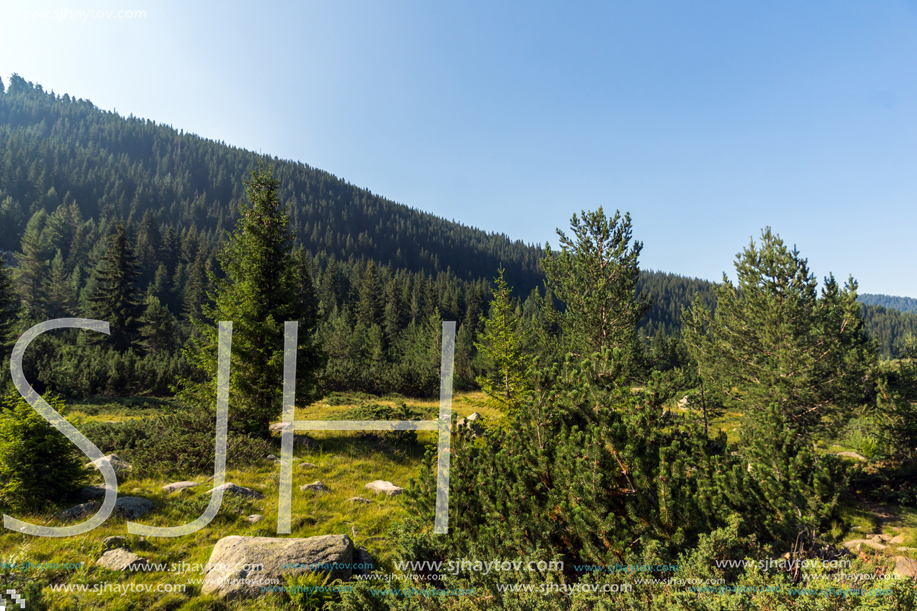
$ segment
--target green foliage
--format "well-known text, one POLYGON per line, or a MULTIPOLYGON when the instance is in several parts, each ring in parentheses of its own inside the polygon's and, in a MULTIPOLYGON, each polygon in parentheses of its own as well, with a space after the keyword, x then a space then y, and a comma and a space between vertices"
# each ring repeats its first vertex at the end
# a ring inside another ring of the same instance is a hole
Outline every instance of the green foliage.
MULTIPOLYGON (((571 220, 573 240, 559 230, 561 250, 556 256, 546 244, 542 267, 545 272, 547 285, 566 308, 559 318, 565 349, 580 358, 616 348, 626 349, 629 357, 633 360, 634 329, 651 307, 651 300, 636 295, 636 285, 639 278, 638 258, 643 244, 637 241, 631 246, 632 232, 629 213, 622 218, 618 211, 609 221, 601 208, 594 212, 583 212, 581 220, 575 213, 571 220)), ((627 366, 632 375, 638 366, 633 362, 627 366)))
POLYGON ((132 347, 139 350, 141 316, 143 311, 140 300, 140 292, 136 282, 140 274, 140 271, 125 229, 123 225, 118 225, 115 234, 111 236, 108 249, 96 269, 95 276, 96 284, 94 293, 89 300, 92 304, 94 316, 110 323, 110 337, 105 341, 121 353, 132 347))
MULTIPOLYGON (((240 205, 241 218, 235 230, 217 256, 227 278, 210 277, 215 287, 212 307, 204 306, 203 312, 212 322, 231 321, 233 325, 232 344, 231 392, 234 409, 230 419, 232 428, 244 433, 269 437, 268 426, 280 415, 283 372, 284 322, 299 321, 296 361, 297 395, 302 399, 309 397, 315 386, 315 373, 322 363, 321 353, 313 338, 318 313, 313 309, 314 296, 305 294, 297 276, 298 266, 292 252, 293 234, 289 231, 287 214, 278 197, 279 185, 271 169, 253 171, 247 193, 251 206, 240 205)), ((180 396, 186 404, 215 405, 218 332, 217 327, 195 320, 196 334, 185 352, 188 359, 201 371, 206 382, 200 383, 186 379, 181 382, 180 396)))
POLYGON ((864 385, 876 359, 874 346, 865 334, 856 295, 856 282, 851 278, 842 291, 831 275, 826 280, 820 296, 816 292, 817 282, 798 252, 789 250, 768 227, 762 233, 760 249, 753 242, 738 256, 735 265, 739 284, 734 286, 724 274, 723 283, 716 288, 717 304, 715 314, 698 302, 684 314, 684 339, 707 386, 717 389, 734 401, 750 420, 758 419, 773 402, 801 435, 836 425, 864 400, 864 385))
POLYGON ((531 378, 534 365, 531 359, 522 350, 527 334, 521 327, 515 304, 511 297, 511 290, 504 279, 504 271, 501 266, 498 276, 495 280, 496 286, 493 290, 493 299, 490 305, 490 316, 483 319, 484 330, 480 337, 480 342, 474 344, 483 360, 489 365, 490 375, 477 377, 477 382, 488 397, 488 404, 503 413, 506 418, 513 420, 519 417, 525 395, 531 391, 531 378))
MULTIPOLYGON (((397 408, 386 405, 369 403, 352 408, 343 414, 339 419, 348 420, 385 420, 389 421, 402 420, 419 420, 421 416, 403 403, 397 408)), ((410 446, 417 443, 417 432, 412 430, 404 430, 400 431, 374 431, 370 435, 391 439, 397 446, 410 446)))
POLYGON ((320 572, 308 572, 299 574, 285 573, 284 578, 287 596, 289 597, 291 608, 295 611, 321 611, 327 609, 341 598, 339 592, 342 581, 338 579, 331 581, 331 575, 320 572))
MULTIPOLYGON (((86 482, 86 474, 83 467, 85 458, 75 445, 46 421, 23 399, 16 394, 4 396, 0 413, 0 499, 12 506, 25 509, 37 509, 49 502, 59 502, 86 482)), ((59 399, 51 397, 45 400, 59 413, 66 407, 59 399)))

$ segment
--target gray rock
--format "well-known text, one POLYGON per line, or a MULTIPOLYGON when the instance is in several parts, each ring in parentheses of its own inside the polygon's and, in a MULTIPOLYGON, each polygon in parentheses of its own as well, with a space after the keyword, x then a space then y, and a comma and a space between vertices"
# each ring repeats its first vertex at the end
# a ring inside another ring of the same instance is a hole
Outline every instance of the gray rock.
POLYGON ((365 485, 364 488, 372 491, 375 493, 385 493, 389 496, 393 496, 401 494, 403 492, 403 488, 396 486, 390 482, 381 480, 376 480, 365 485))
POLYGON ((128 541, 125 537, 117 536, 111 536, 103 539, 103 547, 107 550, 118 548, 122 548, 126 549, 130 552, 130 546, 128 545, 128 541))
POLYGON ((895 536, 889 540, 889 543, 897 545, 903 543, 904 543, 904 536, 902 535, 897 535, 895 536))
POLYGON ((96 564, 110 570, 123 571, 140 567, 149 564, 147 560, 128 550, 123 548, 107 550, 96 562, 96 564))
POLYGON ((90 499, 103 498, 108 487, 101 485, 94 485, 81 488, 80 492, 80 496, 85 499, 90 499))
POLYGON ((309 469, 314 468, 317 466, 315 464, 307 462, 304 462, 299 465, 300 468, 304 468, 309 469))
POLYGON ((162 487, 162 490, 168 493, 172 493, 178 491, 189 488, 199 486, 200 484, 196 482, 188 481, 182 481, 168 484, 162 487))
POLYGON ((294 446, 298 446, 305 449, 309 449, 317 447, 318 443, 313 439, 305 435, 298 435, 294 437, 294 446))
POLYGON ((867 459, 858 453, 849 451, 842 452, 838 453, 837 452, 837 456, 843 457, 852 458, 858 461, 867 461, 867 459))
POLYGON ((917 561, 901 556, 894 557, 895 563, 894 573, 900 577, 913 579, 917 573, 917 561))
POLYGON ((263 517, 262 515, 258 514, 253 514, 248 516, 247 516, 246 520, 252 523, 256 523, 260 521, 263 517))
POLYGON ((279 423, 274 423, 269 426, 269 433, 281 435, 283 430, 284 423, 278 422, 279 423))
POLYGON ((275 455, 271 454, 270 454, 266 456, 266 459, 273 462, 279 462, 280 458, 275 455))
POLYGON ((107 462, 111 464, 116 474, 131 470, 133 468, 130 464, 123 460, 115 454, 111 454, 99 459, 86 464, 86 468, 93 467, 97 468, 103 462, 107 462))
POLYGON ((313 493, 318 492, 326 492, 330 489, 320 481, 316 481, 306 485, 300 486, 300 491, 312 491, 313 493))
POLYGON ((373 501, 369 499, 364 498, 357 496, 358 497, 353 497, 348 500, 352 502, 363 504, 371 504, 373 501))
POLYGON ((59 514, 59 519, 63 521, 78 519, 94 514, 102 504, 96 501, 91 501, 70 508, 64 511, 59 514))
POLYGON ((459 419, 456 424, 456 429, 467 429, 471 434, 472 439, 483 435, 484 429, 480 421, 481 415, 475 412, 470 415, 466 418, 459 419))
POLYGON ((886 549, 886 546, 873 540, 861 539, 857 539, 842 543, 843 546, 856 551, 861 550, 864 545, 873 549, 880 550, 886 549))
POLYGON ((204 575, 203 595, 213 595, 224 600, 254 598, 263 593, 262 587, 274 585, 270 580, 276 579, 283 586, 286 573, 295 575, 310 572, 315 565, 329 565, 337 563, 337 568, 330 569, 330 579, 349 580, 352 574, 351 568, 354 555, 354 548, 351 539, 345 535, 328 535, 308 538, 279 538, 230 536, 219 540, 214 547, 204 575))
POLYGON ((225 494, 229 493, 256 499, 260 499, 264 498, 264 495, 250 488, 239 486, 231 482, 227 482, 220 486, 216 487, 208 492, 209 495, 218 490, 223 490, 225 494))
POLYGON ((155 505, 151 500, 140 497, 119 497, 115 505, 113 515, 130 520, 141 517, 154 509, 155 505))
POLYGON ((683 409, 686 408, 692 403, 690 395, 685 395, 682 399, 678 400, 677 405, 678 407, 683 409))
POLYGON ((355 550, 354 557, 354 562, 353 573, 357 575, 369 575, 377 567, 374 559, 368 550, 365 547, 361 546, 355 550))

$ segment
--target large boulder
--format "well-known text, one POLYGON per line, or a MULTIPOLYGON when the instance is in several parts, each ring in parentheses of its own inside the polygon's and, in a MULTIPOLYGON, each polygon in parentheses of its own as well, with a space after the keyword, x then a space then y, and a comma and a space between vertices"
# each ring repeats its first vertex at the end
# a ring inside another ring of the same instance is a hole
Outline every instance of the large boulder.
POLYGON ((281 538, 230 536, 219 540, 215 545, 205 570, 204 583, 201 593, 225 599, 254 598, 272 586, 285 586, 284 574, 300 574, 318 570, 329 571, 331 579, 350 580, 355 547, 347 535, 327 535, 308 538, 281 538))

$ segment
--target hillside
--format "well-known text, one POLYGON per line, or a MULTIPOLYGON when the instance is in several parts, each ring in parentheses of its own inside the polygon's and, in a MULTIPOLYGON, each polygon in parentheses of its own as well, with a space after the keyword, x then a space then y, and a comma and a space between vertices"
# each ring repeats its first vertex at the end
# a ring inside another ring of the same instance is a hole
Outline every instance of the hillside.
MULTIPOLYGON (((491 281, 501 265, 518 299, 532 298, 534 289, 543 289, 540 249, 509 237, 452 222, 388 200, 308 165, 257 154, 142 119, 101 110, 88 101, 48 91, 15 75, 6 89, 0 82, 0 252, 20 252, 34 259, 35 283, 67 284, 67 290, 53 292, 54 297, 25 299, 34 317, 77 314, 91 291, 93 270, 117 221, 126 221, 142 268, 140 290, 154 295, 180 321, 199 312, 208 290, 206 271, 221 272, 214 256, 220 242, 236 223, 246 176, 260 162, 273 164, 298 242, 312 255, 312 276, 326 311, 354 309, 371 260, 380 316, 392 300, 395 320, 386 321, 390 334, 432 312, 467 325, 462 341, 473 347, 491 281)), ((680 312, 699 296, 709 308, 715 305, 712 282, 656 271, 643 271, 637 292, 653 295, 654 306, 639 328, 647 340, 660 332, 671 336, 680 332, 680 312)), ((878 340, 883 356, 895 355, 895 345, 909 332, 917 334, 917 315, 907 311, 917 300, 862 295, 867 331, 878 340)))

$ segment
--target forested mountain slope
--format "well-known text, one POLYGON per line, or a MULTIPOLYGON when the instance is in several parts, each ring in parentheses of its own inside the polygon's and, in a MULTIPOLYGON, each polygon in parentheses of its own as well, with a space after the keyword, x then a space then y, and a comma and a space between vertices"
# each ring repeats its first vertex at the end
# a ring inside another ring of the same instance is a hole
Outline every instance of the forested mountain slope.
POLYGON ((526 293, 538 283, 540 250, 500 234, 490 233, 456 223, 395 203, 308 165, 259 155, 133 116, 125 117, 96 108, 91 101, 56 95, 15 75, 0 99, 0 250, 18 251, 20 239, 32 214, 42 209, 51 214, 59 203, 75 202, 83 218, 103 219, 113 217, 140 219, 147 210, 155 212, 160 224, 173 224, 184 229, 191 227, 212 243, 235 225, 244 180, 260 160, 273 164, 275 176, 281 180, 281 199, 289 206, 292 224, 302 245, 314 253, 334 253, 339 260, 366 257, 384 265, 432 274, 450 267, 460 279, 491 277, 501 262, 510 281, 526 293))

